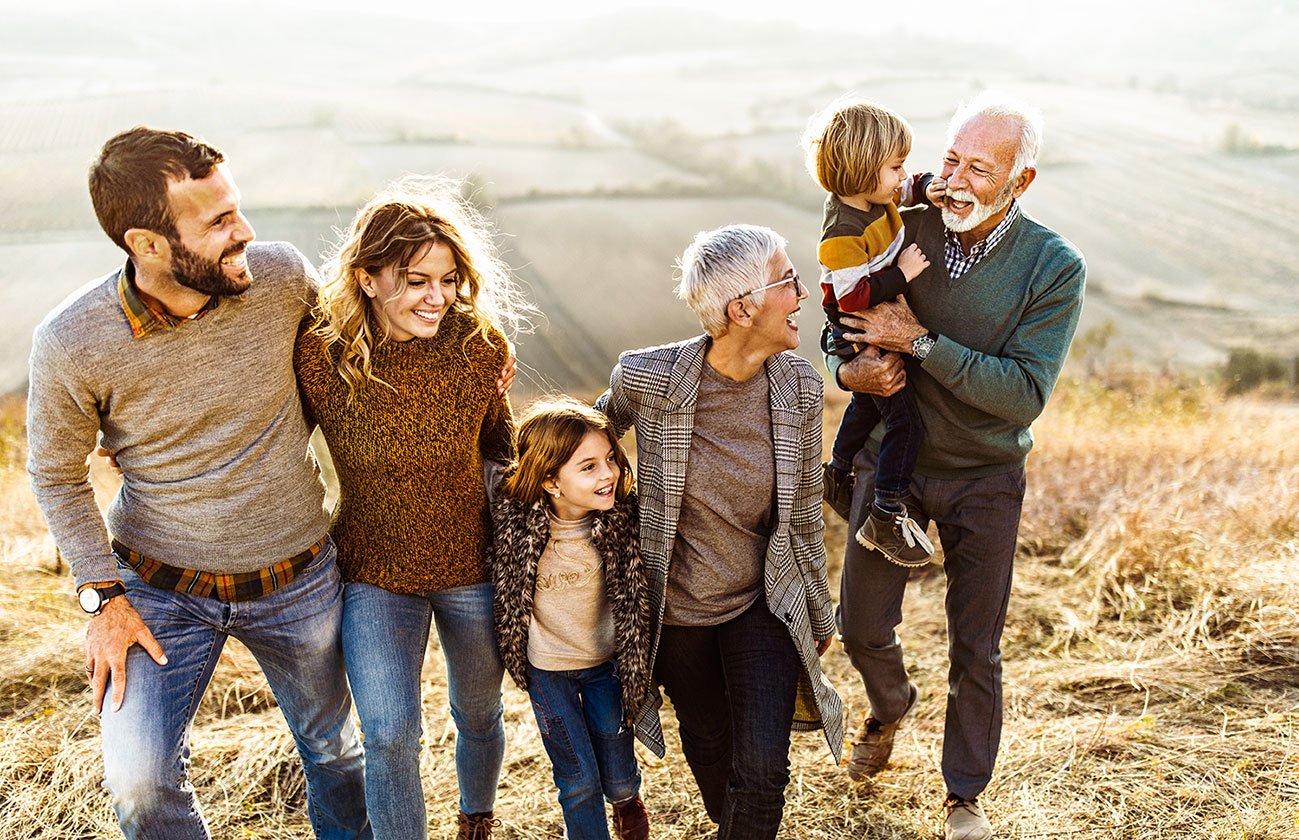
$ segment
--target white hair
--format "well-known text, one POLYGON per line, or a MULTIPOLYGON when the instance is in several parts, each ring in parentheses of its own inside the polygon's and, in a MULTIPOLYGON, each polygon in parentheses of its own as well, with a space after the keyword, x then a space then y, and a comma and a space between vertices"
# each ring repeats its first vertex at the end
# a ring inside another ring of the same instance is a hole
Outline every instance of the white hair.
POLYGON ((998 91, 984 91, 969 101, 962 103, 949 122, 947 139, 949 147, 956 135, 970 120, 978 116, 1000 119, 1013 119, 1018 122, 1020 135, 1016 154, 1009 180, 1014 181, 1026 168, 1035 167, 1043 135, 1043 118, 1039 109, 998 91))
MULTIPOLYGON (((700 232, 682 254, 677 263, 680 274, 676 295, 687 303, 709 335, 715 337, 725 333, 728 325, 727 307, 730 301, 768 282, 767 267, 773 256, 786 245, 786 240, 770 228, 752 225, 729 225, 710 231, 700 232)), ((766 292, 756 292, 751 296, 755 305, 761 306, 766 292)))

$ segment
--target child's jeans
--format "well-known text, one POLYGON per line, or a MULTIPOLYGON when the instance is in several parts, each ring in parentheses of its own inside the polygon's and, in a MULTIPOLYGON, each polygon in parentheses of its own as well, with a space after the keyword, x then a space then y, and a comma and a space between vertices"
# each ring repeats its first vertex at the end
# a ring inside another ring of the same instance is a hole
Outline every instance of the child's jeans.
POLYGON ((550 757, 569 840, 609 840, 608 822, 604 802, 622 803, 639 794, 641 777, 634 753, 632 731, 623 724, 621 689, 613 661, 589 668, 570 671, 543 671, 527 665, 528 691, 545 748, 550 757))
POLYGON ((882 418, 885 423, 885 431, 880 446, 875 485, 875 501, 899 504, 907 495, 920 444, 923 438, 923 427, 914 398, 913 388, 908 384, 900 391, 888 397, 854 393, 841 421, 832 449, 833 464, 850 464, 864 447, 872 431, 882 418))

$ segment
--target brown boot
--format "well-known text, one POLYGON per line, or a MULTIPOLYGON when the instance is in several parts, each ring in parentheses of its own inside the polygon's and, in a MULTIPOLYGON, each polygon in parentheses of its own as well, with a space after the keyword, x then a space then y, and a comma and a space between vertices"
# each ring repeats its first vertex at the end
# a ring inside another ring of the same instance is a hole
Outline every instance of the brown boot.
POLYGON ((649 840, 649 820, 647 810, 640 796, 636 796, 632 799, 613 806, 613 819, 616 837, 620 840, 649 840))
MULTIPOLYGON (((882 723, 868 713, 855 735, 850 754, 847 758, 846 764, 849 777, 855 781, 860 781, 877 774, 887 766, 893 749, 894 737, 902 718, 889 723, 882 723)), ((914 706, 918 696, 917 688, 913 684, 910 688, 910 700, 906 709, 903 713, 903 718, 914 706)))
POLYGON ((500 821, 493 818, 493 812, 488 812, 476 814, 459 813, 459 825, 457 840, 491 840, 492 828, 500 826, 500 821))

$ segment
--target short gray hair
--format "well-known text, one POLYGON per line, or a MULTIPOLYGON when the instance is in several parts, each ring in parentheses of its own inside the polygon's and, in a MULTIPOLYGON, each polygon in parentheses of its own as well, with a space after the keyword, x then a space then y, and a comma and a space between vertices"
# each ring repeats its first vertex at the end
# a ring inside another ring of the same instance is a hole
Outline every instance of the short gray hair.
MULTIPOLYGON (((770 228, 752 225, 729 225, 710 231, 700 232, 682 254, 677 263, 680 274, 676 295, 685 301, 698 318, 705 331, 711 336, 716 337, 725 333, 728 325, 727 307, 730 301, 751 290, 767 283, 767 266, 773 256, 786 245, 786 240, 770 228)), ((766 292, 757 292, 752 295, 754 304, 761 306, 766 292)))
POLYGON ((1012 181, 1027 168, 1035 167, 1043 135, 1043 118, 1039 109, 998 91, 985 91, 958 107, 949 124, 947 137, 949 146, 958 131, 977 115, 998 119, 1013 119, 1018 122, 1020 135, 1017 151, 1010 176, 1012 181))

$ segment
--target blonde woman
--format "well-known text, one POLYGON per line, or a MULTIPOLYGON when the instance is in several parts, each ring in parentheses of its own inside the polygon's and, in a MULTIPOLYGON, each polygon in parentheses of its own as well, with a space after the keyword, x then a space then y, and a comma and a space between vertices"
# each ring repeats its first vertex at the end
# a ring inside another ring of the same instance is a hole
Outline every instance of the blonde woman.
POLYGON ((455 182, 410 178, 395 183, 361 208, 326 266, 315 322, 304 324, 297 341, 295 364, 309 420, 320 425, 336 467, 341 491, 333 530, 344 580, 343 651, 365 739, 366 803, 376 838, 425 838, 426 818, 419 769, 421 730, 421 669, 432 619, 446 659, 451 714, 456 722, 461 838, 490 838, 494 799, 504 751, 501 698, 502 669, 493 634, 493 590, 483 568, 485 502, 482 458, 510 461, 514 446, 510 405, 497 386, 509 353, 504 330, 513 329, 529 307, 521 302, 479 216, 458 195, 455 182))

